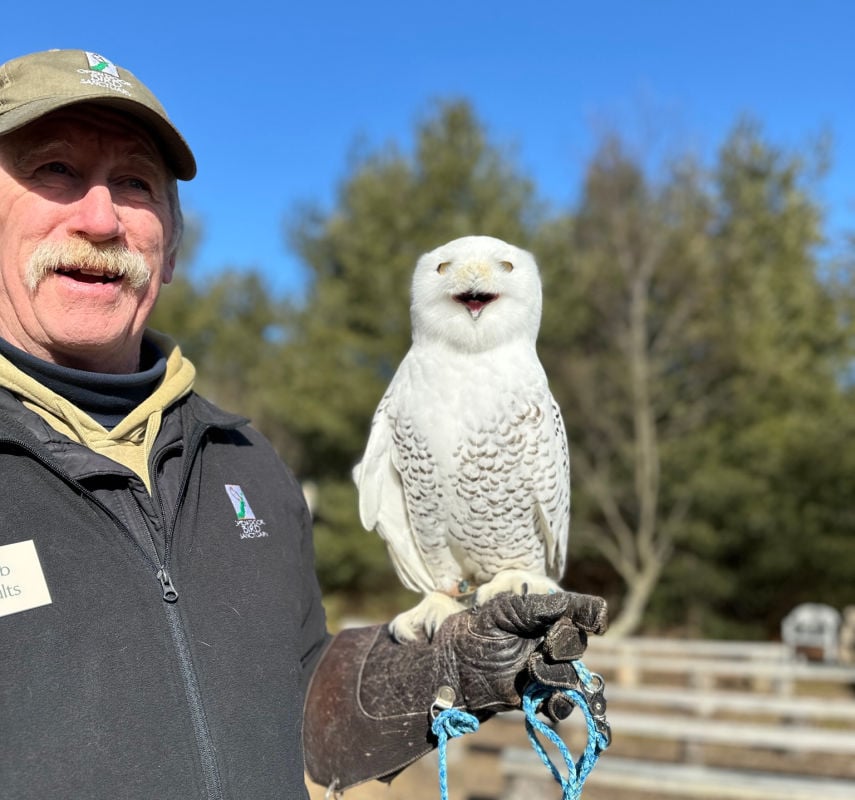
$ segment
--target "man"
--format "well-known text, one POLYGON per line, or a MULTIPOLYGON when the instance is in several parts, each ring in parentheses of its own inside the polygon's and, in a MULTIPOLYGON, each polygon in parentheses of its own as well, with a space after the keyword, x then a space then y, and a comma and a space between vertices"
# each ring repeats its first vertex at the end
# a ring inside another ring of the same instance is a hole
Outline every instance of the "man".
POLYGON ((371 778, 390 778, 435 745, 429 722, 438 697, 483 718, 520 705, 520 691, 530 679, 557 689, 543 709, 557 719, 569 711, 560 688, 576 685, 572 661, 584 652, 585 634, 605 628, 605 607, 599 598, 563 593, 547 596, 500 596, 483 607, 448 619, 431 641, 397 645, 381 625, 328 636, 315 573, 309 517, 295 478, 245 420, 217 409, 193 392, 194 369, 170 339, 145 327, 162 285, 171 281, 182 224, 176 180, 190 180, 197 171, 193 154, 157 100, 133 75, 93 52, 58 50, 24 56, 0 67, 0 578, 0 795, 11 800, 55 798, 305 798, 304 762, 314 780, 340 789, 371 778))

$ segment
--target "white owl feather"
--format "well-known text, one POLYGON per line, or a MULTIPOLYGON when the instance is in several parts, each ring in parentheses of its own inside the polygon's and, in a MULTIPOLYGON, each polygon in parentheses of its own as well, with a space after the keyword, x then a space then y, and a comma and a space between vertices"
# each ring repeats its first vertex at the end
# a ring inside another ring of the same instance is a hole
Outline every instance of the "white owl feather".
POLYGON ((432 634, 447 616, 461 609, 474 590, 474 602, 482 603, 500 591, 555 591, 565 565, 570 515, 569 451, 563 421, 534 348, 541 316, 541 284, 535 259, 528 252, 490 236, 467 236, 450 242, 419 258, 412 282, 412 346, 401 363, 375 413, 365 453, 354 471, 361 521, 367 530, 376 530, 386 543, 397 574, 405 586, 426 596, 416 607, 397 616, 389 628, 401 641, 432 634))

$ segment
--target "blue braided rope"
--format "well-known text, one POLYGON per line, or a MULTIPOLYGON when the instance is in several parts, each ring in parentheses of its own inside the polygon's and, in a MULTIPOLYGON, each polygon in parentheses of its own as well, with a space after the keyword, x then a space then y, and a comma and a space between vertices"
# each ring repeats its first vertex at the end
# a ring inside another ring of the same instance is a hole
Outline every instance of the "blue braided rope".
MULTIPOLYGON (((528 686, 522 697, 522 709, 525 715, 525 723, 531 746, 562 788, 562 800, 579 800, 585 781, 595 765, 601 752, 609 746, 609 738, 598 726, 589 706, 588 699, 584 693, 576 689, 563 689, 564 694, 584 713, 588 733, 586 747, 578 761, 574 761, 572 754, 561 738, 552 728, 537 717, 537 709, 556 692, 555 688, 533 683, 528 686), (538 737, 538 733, 545 737, 557 748, 564 760, 568 773, 566 779, 552 761, 538 737)), ((479 722, 472 714, 456 708, 448 708, 439 712, 434 719, 431 728, 438 741, 439 779, 441 800, 448 800, 447 757, 447 743, 449 738, 455 738, 478 730, 479 722)), ((594 676, 581 661, 576 660, 573 665, 582 686, 591 690, 595 682, 594 676)))
MULTIPOLYGON (((579 759, 575 762, 569 749, 553 728, 536 717, 538 707, 554 693, 556 689, 532 683, 524 692, 522 705, 526 720, 526 728, 532 747, 562 788, 562 800, 576 800, 580 798, 585 781, 595 765, 601 752, 609 746, 609 739, 598 725, 590 709, 587 696, 577 689, 564 689, 564 694, 584 713, 587 730, 587 745, 579 759), (557 748, 565 762, 568 774, 565 778, 552 761, 538 737, 538 733, 545 737, 557 748)), ((594 677, 581 661, 575 661, 573 665, 583 687, 590 688, 594 683, 594 677)))
POLYGON ((439 778, 440 790, 442 800, 448 800, 447 769, 447 745, 448 739, 458 737, 478 730, 479 724, 477 718, 467 712, 454 708, 448 708, 439 712, 433 720, 431 728, 438 741, 439 778))
POLYGON ((581 660, 574 660, 572 664, 579 680, 582 685, 588 687, 592 686, 594 682, 594 676, 581 660))
MULTIPOLYGON (((540 693, 539 687, 533 687, 527 691, 523 699, 523 709, 526 716, 526 727, 532 747, 562 788, 562 800, 576 800, 580 797, 584 783, 596 763, 601 751, 606 745, 600 734, 592 717, 586 713, 586 720, 588 732, 588 742, 584 751, 578 762, 574 760, 571 752, 558 734, 549 726, 536 717, 536 710, 542 701, 548 699, 555 690, 550 688, 540 693), (538 733, 545 737, 557 748, 564 760, 568 771, 565 778, 552 761, 538 737, 538 733)), ((587 708, 585 695, 575 690, 564 690, 565 694, 577 705, 584 710, 587 708)))

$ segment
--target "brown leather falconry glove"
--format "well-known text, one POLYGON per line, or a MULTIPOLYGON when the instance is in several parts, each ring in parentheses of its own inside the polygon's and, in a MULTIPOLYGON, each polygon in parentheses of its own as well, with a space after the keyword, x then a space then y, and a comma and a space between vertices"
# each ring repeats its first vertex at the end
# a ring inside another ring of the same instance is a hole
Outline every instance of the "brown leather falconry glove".
POLYGON ((500 711, 520 708, 525 687, 532 679, 557 689, 542 710, 558 720, 571 710, 560 690, 577 686, 578 678, 571 662, 584 654, 588 634, 605 632, 608 612, 603 598, 564 592, 547 595, 501 594, 475 610, 461 612, 446 619, 431 641, 424 640, 403 644, 394 641, 385 626, 344 630, 334 638, 312 677, 304 717, 304 746, 308 774, 319 784, 344 789, 370 779, 392 779, 399 771, 437 746, 431 729, 431 712, 438 700, 468 711, 482 721, 500 711))

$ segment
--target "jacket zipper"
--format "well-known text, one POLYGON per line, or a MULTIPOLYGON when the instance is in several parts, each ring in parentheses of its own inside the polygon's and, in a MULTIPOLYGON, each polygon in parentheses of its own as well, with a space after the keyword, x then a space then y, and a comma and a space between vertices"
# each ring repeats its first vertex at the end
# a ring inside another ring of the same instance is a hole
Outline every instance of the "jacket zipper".
MULTIPOLYGON (((163 562, 160 560, 154 539, 137 505, 135 503, 136 515, 140 522, 140 527, 147 533, 151 546, 152 555, 149 559, 156 571, 156 577, 159 581, 163 600, 169 603, 175 603, 178 598, 178 593, 173 583, 167 567, 168 560, 165 546, 163 562)), ((160 506, 161 516, 161 521, 164 527, 164 538, 166 534, 166 528, 162 505, 160 506)))
MULTIPOLYGON (((187 700, 197 745, 208 800, 224 800, 222 781, 216 759, 216 751, 207 721, 196 671, 193 666, 191 654, 185 629, 181 621, 180 612, 175 603, 179 596, 165 565, 157 572, 166 602, 164 607, 170 632, 178 657, 187 700)), ((175 511, 171 520, 167 520, 166 513, 160 493, 156 492, 159 509, 165 532, 163 563, 168 564, 175 527, 198 448, 208 426, 196 425, 186 450, 175 511)), ((158 456, 151 472, 154 487, 159 465, 167 451, 163 450, 158 456)))
POLYGON ((209 426, 199 425, 193 433, 185 460, 174 518, 166 526, 165 510, 158 492, 158 502, 165 532, 164 556, 161 564, 155 547, 153 557, 145 550, 118 516, 60 466, 47 459, 35 448, 21 439, 9 437, 4 440, 19 447, 73 487, 84 497, 103 511, 124 534, 153 568, 160 586, 168 627, 177 655, 191 719, 199 753, 207 800, 226 800, 222 788, 222 783, 216 761, 216 752, 207 722, 197 677, 193 665, 187 638, 176 603, 178 594, 167 568, 174 527, 199 443, 209 426))

